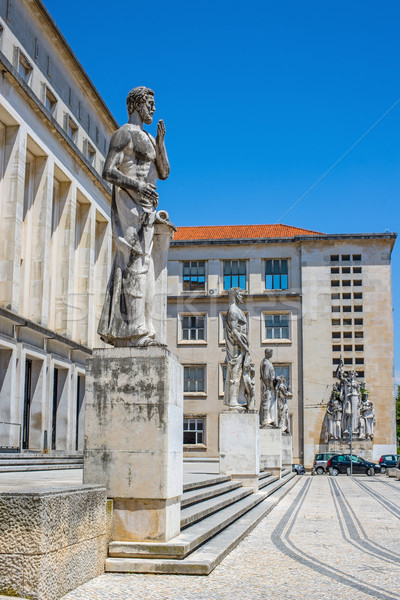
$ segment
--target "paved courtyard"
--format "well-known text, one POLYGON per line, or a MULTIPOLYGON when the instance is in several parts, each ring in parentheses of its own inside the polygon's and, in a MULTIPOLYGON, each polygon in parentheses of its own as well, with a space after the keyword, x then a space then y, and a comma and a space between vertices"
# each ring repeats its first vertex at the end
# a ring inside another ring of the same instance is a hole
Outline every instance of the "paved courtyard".
POLYGON ((62 600, 234 600, 285 599, 330 600, 400 600, 400 482, 383 476, 350 478, 345 476, 333 478, 326 476, 314 477, 304 476, 282 501, 208 577, 122 574, 106 574, 91 581, 65 596, 62 600))

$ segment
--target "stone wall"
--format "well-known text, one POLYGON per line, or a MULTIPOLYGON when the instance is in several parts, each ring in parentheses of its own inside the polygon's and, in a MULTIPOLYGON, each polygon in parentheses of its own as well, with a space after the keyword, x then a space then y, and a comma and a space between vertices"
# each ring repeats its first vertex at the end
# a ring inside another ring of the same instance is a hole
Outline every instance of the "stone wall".
POLYGON ((25 597, 35 600, 56 600, 68 592, 90 579, 103 573, 111 526, 111 505, 107 503, 105 488, 93 484, 64 489, 53 489, 13 491, 0 494, 0 594, 25 597))

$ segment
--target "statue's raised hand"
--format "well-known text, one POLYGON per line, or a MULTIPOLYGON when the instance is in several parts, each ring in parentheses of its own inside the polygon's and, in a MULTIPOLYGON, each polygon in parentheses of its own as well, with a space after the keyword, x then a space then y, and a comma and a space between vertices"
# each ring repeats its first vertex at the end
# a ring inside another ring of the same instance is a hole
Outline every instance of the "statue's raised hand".
POLYGON ((157 136, 156 141, 159 142, 163 142, 165 136, 166 130, 165 125, 163 120, 161 120, 158 122, 157 131, 157 136))

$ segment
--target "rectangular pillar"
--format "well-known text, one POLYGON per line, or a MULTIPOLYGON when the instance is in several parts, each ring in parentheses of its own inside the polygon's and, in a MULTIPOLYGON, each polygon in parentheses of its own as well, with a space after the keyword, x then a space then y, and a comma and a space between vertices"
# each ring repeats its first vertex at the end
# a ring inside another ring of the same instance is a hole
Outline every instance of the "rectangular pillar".
POLYGON ((220 473, 231 475, 233 479, 241 480, 244 486, 253 487, 254 491, 258 491, 260 466, 259 455, 260 450, 259 437, 259 414, 247 413, 222 412, 219 418, 220 460, 220 473))
POLYGON ((175 356, 164 346, 133 348, 94 349, 92 358, 87 361, 85 423, 84 482, 104 485, 107 489, 108 496, 114 500, 113 523, 113 541, 167 541, 180 533, 180 502, 183 489, 183 369, 175 356))
POLYGON ((282 436, 282 466, 288 468, 291 470, 293 457, 292 444, 292 434, 283 433, 282 436))
POLYGON ((260 463, 262 468, 266 469, 276 475, 280 475, 282 466, 282 436, 280 428, 276 427, 269 428, 264 428, 260 429, 260 463))

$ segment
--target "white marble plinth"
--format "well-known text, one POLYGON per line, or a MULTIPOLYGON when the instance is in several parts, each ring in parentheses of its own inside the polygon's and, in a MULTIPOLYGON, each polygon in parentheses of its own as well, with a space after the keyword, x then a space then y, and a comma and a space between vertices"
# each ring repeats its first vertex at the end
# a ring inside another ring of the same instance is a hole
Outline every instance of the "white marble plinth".
POLYGON ((222 412, 219 418, 220 460, 220 473, 231 475, 233 479, 241 480, 244 486, 252 487, 256 492, 258 489, 259 481, 258 477, 260 468, 259 457, 259 418, 258 414, 222 412))
POLYGON ((280 428, 274 427, 269 428, 264 428, 260 429, 260 462, 261 468, 269 470, 274 474, 280 475, 282 466, 282 436, 280 428))
POLYGON ((291 469, 292 465, 293 456, 292 445, 292 435, 284 433, 282 436, 282 466, 291 469))
POLYGON ((176 357, 166 347, 95 349, 92 358, 87 361, 84 469, 84 482, 105 485, 108 496, 114 500, 112 539, 120 541, 142 541, 153 540, 166 541, 178 535, 180 530, 180 498, 182 493, 183 465, 182 437, 183 421, 183 369, 176 357))

